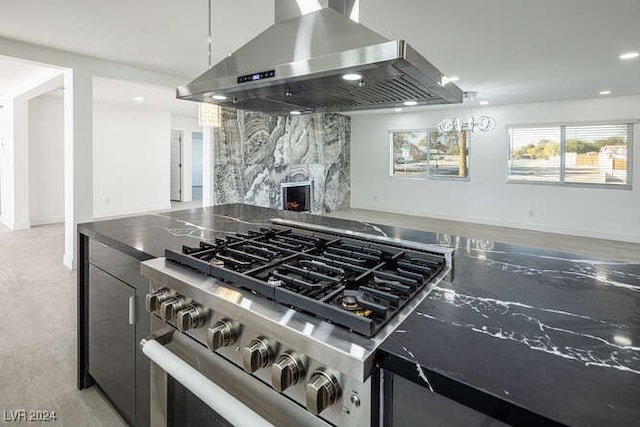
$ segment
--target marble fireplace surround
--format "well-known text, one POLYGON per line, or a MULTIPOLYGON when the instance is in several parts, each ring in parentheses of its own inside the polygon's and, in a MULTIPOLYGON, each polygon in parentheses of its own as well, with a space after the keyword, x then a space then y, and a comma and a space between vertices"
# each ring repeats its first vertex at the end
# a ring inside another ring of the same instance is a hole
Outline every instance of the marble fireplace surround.
POLYGON ((282 183, 313 181, 311 213, 329 212, 350 207, 350 117, 337 114, 313 114, 297 116, 273 116, 260 113, 229 109, 223 109, 222 126, 214 132, 214 196, 216 204, 235 203, 239 202, 258 206, 282 209, 282 183))

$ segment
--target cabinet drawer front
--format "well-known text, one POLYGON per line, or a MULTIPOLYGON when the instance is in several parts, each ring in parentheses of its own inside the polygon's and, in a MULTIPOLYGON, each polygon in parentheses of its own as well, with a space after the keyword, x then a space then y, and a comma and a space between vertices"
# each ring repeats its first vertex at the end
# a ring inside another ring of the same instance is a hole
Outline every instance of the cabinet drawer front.
POLYGON ((146 289, 148 286, 148 282, 140 273, 140 261, 122 252, 101 243, 94 239, 90 239, 89 250, 89 259, 91 263, 97 266, 126 283, 137 288, 140 286, 146 289))
POLYGON ((136 351, 135 326, 130 324, 129 312, 130 298, 135 297, 135 290, 131 287, 96 267, 91 264, 89 271, 89 372, 101 388, 130 424, 135 420, 135 365, 136 351))

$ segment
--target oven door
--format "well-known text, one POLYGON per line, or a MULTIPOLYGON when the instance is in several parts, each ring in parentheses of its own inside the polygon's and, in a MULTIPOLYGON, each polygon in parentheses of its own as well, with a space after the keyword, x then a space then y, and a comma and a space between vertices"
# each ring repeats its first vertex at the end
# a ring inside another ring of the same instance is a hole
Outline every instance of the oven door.
POLYGON ((150 337, 141 341, 142 351, 151 361, 151 404, 150 424, 155 427, 202 426, 253 426, 284 425, 329 426, 325 422, 310 413, 304 408, 274 390, 256 378, 246 373, 230 362, 209 350, 186 335, 170 327, 158 331, 150 337))

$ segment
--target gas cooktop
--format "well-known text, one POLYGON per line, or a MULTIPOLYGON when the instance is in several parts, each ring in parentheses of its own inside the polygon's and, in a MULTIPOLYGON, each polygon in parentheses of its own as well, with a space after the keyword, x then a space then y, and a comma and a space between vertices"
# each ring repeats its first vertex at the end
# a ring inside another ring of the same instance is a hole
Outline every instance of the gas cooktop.
POLYGON ((450 263, 441 252, 427 250, 425 245, 414 245, 404 241, 352 232, 339 232, 323 227, 276 220, 272 226, 249 231, 244 234, 235 234, 210 242, 202 242, 196 247, 184 246, 181 252, 165 250, 166 259, 189 267, 225 282, 227 286, 244 288, 284 305, 310 314, 368 337, 372 337, 421 290, 450 263))

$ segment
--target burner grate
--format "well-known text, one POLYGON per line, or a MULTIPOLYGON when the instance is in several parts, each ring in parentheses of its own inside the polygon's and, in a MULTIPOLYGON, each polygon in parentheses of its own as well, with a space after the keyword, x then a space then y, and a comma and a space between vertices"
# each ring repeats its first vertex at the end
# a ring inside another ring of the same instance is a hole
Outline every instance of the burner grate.
POLYGON ((367 336, 372 336, 434 278, 444 268, 445 262, 441 255, 400 248, 375 242, 274 226, 218 239, 211 243, 202 242, 196 247, 184 246, 181 253, 169 250, 164 251, 167 259, 189 267, 238 287, 242 287, 298 310, 304 311, 367 336))

